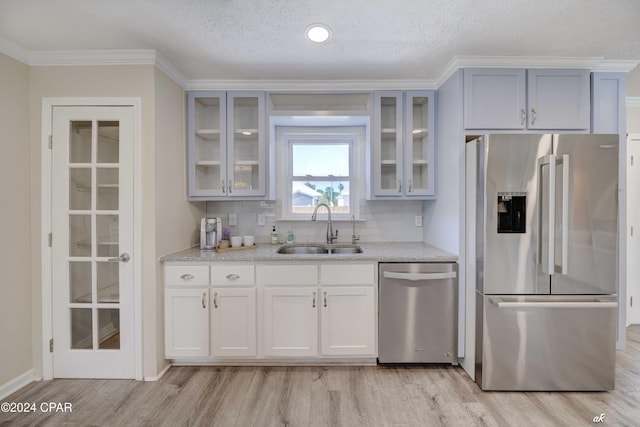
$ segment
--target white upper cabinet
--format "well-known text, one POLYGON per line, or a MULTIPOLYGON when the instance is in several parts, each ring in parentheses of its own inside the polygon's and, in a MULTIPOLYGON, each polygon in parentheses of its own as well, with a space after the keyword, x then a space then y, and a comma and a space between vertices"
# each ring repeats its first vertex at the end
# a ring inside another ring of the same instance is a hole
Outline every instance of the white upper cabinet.
POLYGON ((265 96, 263 92, 216 92, 202 91, 188 93, 187 108, 188 155, 188 195, 191 200, 222 200, 231 198, 262 199, 266 197, 267 162, 265 96))
POLYGON ((367 193, 369 199, 435 199, 435 169, 434 156, 435 152, 433 127, 435 122, 435 93, 431 91, 381 91, 374 93, 374 116, 371 143, 371 162, 367 193))
POLYGON ((464 69, 464 125, 465 129, 512 130, 590 130, 590 71, 581 69, 464 69))
POLYGON ((626 73, 608 72, 593 72, 591 81, 592 87, 592 133, 597 134, 626 134, 626 73))

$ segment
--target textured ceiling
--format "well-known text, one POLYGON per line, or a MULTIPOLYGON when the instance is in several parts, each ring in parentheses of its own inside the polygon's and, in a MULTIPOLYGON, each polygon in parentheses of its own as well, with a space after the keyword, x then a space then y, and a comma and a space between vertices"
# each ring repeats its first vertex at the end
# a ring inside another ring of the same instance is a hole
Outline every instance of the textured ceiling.
POLYGON ((29 51, 107 49, 156 49, 189 79, 431 79, 436 77, 455 55, 599 57, 610 59, 640 60, 640 0, 54 0, 0 0, 0 36, 29 51), (326 44, 314 45, 304 37, 304 29, 313 22, 326 23, 333 31, 332 39, 326 44))

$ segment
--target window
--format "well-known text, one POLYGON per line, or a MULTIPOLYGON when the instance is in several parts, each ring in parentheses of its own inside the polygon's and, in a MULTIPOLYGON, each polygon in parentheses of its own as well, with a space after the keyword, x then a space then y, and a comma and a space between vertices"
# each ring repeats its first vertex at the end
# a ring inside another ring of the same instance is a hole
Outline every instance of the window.
POLYGON ((331 213, 351 215, 351 201, 350 196, 352 168, 352 141, 323 141, 319 140, 311 141, 300 141, 292 140, 289 144, 289 169, 291 173, 289 177, 288 188, 290 195, 290 215, 303 214, 310 215, 318 204, 325 203, 331 207, 331 213))
MULTIPOLYGON (((360 197, 365 193, 364 172, 365 147, 368 136, 368 117, 364 118, 349 118, 349 124, 337 125, 326 123, 322 126, 317 126, 318 120, 292 127, 290 121, 285 122, 283 126, 275 124, 272 129, 273 138, 277 141, 277 193, 280 204, 278 220, 310 220, 314 209, 322 202, 330 206, 333 220, 350 220, 352 215, 359 219, 360 197)), ((326 209, 320 209, 317 215, 324 220, 327 215, 326 209)), ((330 122, 326 117, 322 122, 330 122)))

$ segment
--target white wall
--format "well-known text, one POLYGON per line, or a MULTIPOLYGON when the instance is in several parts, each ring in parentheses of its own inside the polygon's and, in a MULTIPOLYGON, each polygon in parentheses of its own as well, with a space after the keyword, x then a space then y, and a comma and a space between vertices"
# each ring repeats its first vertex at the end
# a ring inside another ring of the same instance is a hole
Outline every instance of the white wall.
POLYGON ((2 132, 2 140, 0 144, 0 181, 2 185, 1 198, 4 205, 0 215, 0 233, 2 245, 0 245, 0 339, 2 350, 0 356, 0 386, 32 370, 32 321, 31 317, 32 309, 31 283, 32 271, 30 260, 30 184, 31 180, 29 134, 29 67, 4 55, 0 54, 0 128, 2 132))

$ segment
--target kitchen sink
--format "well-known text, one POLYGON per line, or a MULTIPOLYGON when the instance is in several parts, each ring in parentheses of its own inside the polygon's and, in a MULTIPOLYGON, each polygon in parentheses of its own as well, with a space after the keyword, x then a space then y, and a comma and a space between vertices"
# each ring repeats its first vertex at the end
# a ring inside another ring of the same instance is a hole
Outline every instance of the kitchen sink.
POLYGON ((335 246, 331 246, 331 253, 334 254, 353 254, 362 253, 363 251, 361 247, 357 245, 339 245, 335 246))
POLYGON ((277 251, 277 253, 282 254, 328 254, 329 250, 321 246, 309 245, 294 245, 288 244, 280 247, 277 251))
POLYGON ((276 252, 279 254, 307 254, 305 255, 314 254, 355 254, 363 252, 362 248, 358 245, 341 244, 337 245, 307 244, 287 244, 280 247, 276 252))

